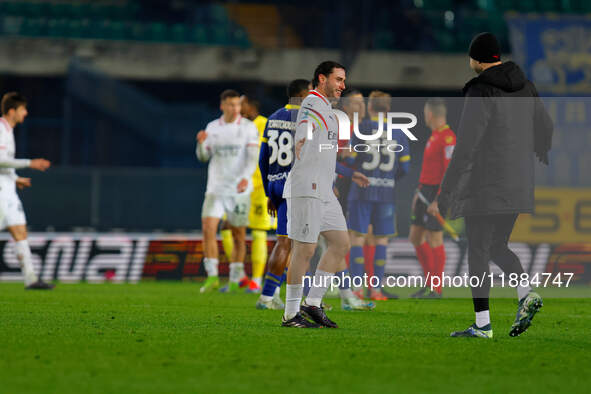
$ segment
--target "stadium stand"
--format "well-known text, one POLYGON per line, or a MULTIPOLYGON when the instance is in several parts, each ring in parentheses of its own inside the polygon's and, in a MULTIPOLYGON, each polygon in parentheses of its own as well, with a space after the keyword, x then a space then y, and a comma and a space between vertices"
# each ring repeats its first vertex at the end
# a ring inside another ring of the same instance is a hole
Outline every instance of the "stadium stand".
POLYGON ((508 31, 503 15, 508 12, 536 13, 591 13, 591 3, 583 0, 402 0, 393 2, 377 0, 350 2, 353 13, 342 18, 325 18, 334 2, 294 4, 291 0, 275 3, 240 1, 227 4, 194 2, 189 1, 172 3, 104 0, 95 1, 75 0, 53 1, 29 0, 21 1, 0 1, 0 35, 76 39, 125 40, 247 47, 278 48, 320 47, 340 48, 352 45, 367 49, 388 50, 460 52, 464 50, 466 41, 478 31, 491 31, 499 37, 504 51, 509 52, 508 31), (327 22, 321 32, 309 28, 317 22, 316 17, 327 22), (369 8, 383 10, 371 16, 365 11, 369 8), (180 9, 175 9, 175 3, 181 4, 180 9))

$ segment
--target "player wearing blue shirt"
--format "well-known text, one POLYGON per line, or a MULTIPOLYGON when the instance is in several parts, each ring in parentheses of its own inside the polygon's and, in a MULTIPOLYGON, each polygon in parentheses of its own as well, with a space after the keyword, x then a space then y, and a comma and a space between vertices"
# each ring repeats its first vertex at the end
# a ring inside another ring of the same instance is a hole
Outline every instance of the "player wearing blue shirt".
MULTIPOLYGON (((357 150, 355 157, 349 160, 353 162, 353 167, 368 177, 370 184, 368 188, 360 188, 353 183, 348 196, 348 219, 351 232, 350 271, 355 283, 355 278, 361 278, 364 273, 364 261, 363 250, 364 238, 371 223, 376 241, 374 272, 377 282, 371 290, 371 300, 382 300, 387 299, 381 292, 382 283, 386 260, 386 250, 389 238, 395 235, 395 211, 394 190, 396 181, 404 176, 408 171, 410 163, 410 155, 408 138, 401 130, 392 130, 392 140, 386 140, 386 125, 382 125, 384 131, 380 140, 370 141, 363 141, 353 135, 351 143, 357 150)), ((384 121, 389 110, 391 96, 383 92, 375 91, 370 94, 368 102, 368 112, 370 119, 360 123, 360 131, 364 134, 374 134, 378 127, 378 113, 384 113, 384 121)), ((362 297, 362 292, 358 291, 357 295, 362 297)))
MULTIPOLYGON (((284 279, 284 273, 291 247, 291 242, 287 237, 287 205, 282 196, 284 185, 292 165, 294 150, 294 136, 299 105, 289 104, 275 112, 269 117, 264 133, 259 156, 259 163, 264 189, 268 198, 268 211, 277 217, 277 239, 268 261, 268 270, 265 276, 262 293, 256 305, 257 309, 283 309, 284 305, 279 296, 279 288, 284 279)), ((291 82, 288 87, 288 96, 290 100, 300 98, 300 100, 307 96, 310 89, 308 80, 298 79, 291 82)))

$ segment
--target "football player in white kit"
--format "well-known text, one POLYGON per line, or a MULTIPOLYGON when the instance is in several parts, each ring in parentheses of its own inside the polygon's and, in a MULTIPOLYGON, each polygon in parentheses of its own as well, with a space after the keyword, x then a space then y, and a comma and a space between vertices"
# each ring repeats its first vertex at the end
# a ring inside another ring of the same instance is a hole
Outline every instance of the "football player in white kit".
POLYGON ((334 273, 343 269, 342 265, 350 246, 346 221, 341 207, 333 191, 333 184, 335 172, 338 136, 338 124, 330 100, 338 99, 345 88, 346 71, 344 67, 336 62, 327 61, 320 64, 315 70, 313 84, 314 88, 303 101, 299 110, 296 123, 296 158, 284 186, 283 196, 287 202, 287 233, 293 243, 291 264, 288 269, 286 300, 282 325, 288 327, 312 328, 321 326, 336 328, 337 324, 327 317, 321 305, 323 297, 334 273), (315 250, 320 233, 326 240, 328 246, 319 263, 305 301, 301 303, 303 291, 302 281, 315 250), (312 138, 308 139, 308 130, 312 130, 312 138))
POLYGON ((23 122, 28 113, 26 107, 27 103, 25 98, 16 92, 10 92, 3 96, 0 104, 2 115, 0 119, 0 229, 7 228, 14 240, 14 247, 16 256, 21 268, 26 289, 43 290, 51 289, 55 286, 39 280, 32 263, 30 248, 27 239, 26 219, 21 202, 15 188, 21 189, 32 186, 30 178, 22 178, 17 175, 15 169, 22 168, 31 168, 36 170, 43 171, 50 167, 50 162, 44 159, 15 159, 15 144, 13 132, 15 126, 23 122))
POLYGON ((258 163, 259 134, 254 123, 240 115, 240 96, 235 90, 226 90, 221 95, 220 109, 224 112, 221 117, 209 123, 206 128, 197 134, 196 156, 201 161, 209 161, 207 187, 202 209, 202 224, 204 240, 204 263, 208 278, 200 290, 203 293, 218 287, 218 248, 216 235, 220 219, 225 215, 231 227, 234 243, 230 265, 230 280, 227 286, 220 290, 226 292, 238 292, 240 280, 245 277, 244 262, 246 247, 245 241, 248 222, 252 184, 251 179, 258 163))

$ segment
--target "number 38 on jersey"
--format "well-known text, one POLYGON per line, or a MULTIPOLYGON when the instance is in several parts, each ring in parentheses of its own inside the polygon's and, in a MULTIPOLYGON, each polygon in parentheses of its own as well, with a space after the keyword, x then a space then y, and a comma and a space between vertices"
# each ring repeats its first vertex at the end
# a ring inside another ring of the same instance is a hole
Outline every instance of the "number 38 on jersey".
POLYGON ((291 166, 293 159, 293 137, 290 131, 282 131, 280 135, 278 130, 268 130, 268 145, 271 149, 271 154, 269 158, 269 164, 272 165, 276 162, 280 166, 284 167, 291 166))

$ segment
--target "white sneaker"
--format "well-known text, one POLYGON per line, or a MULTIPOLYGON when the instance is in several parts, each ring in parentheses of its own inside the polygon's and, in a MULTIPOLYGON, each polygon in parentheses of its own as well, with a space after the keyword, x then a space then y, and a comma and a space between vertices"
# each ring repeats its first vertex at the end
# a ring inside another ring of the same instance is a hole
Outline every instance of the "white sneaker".
POLYGON ((281 300, 278 296, 274 296, 271 300, 263 300, 259 298, 256 303, 256 309, 265 310, 283 310, 285 306, 281 300))
POLYGON ((350 311, 357 310, 364 311, 371 310, 375 308, 375 304, 372 302, 366 302, 356 297, 348 297, 341 300, 341 308, 346 311, 350 311))
POLYGON ((283 310, 285 307, 285 305, 281 298, 280 293, 281 292, 275 292, 272 301, 275 307, 275 309, 279 309, 283 310))

